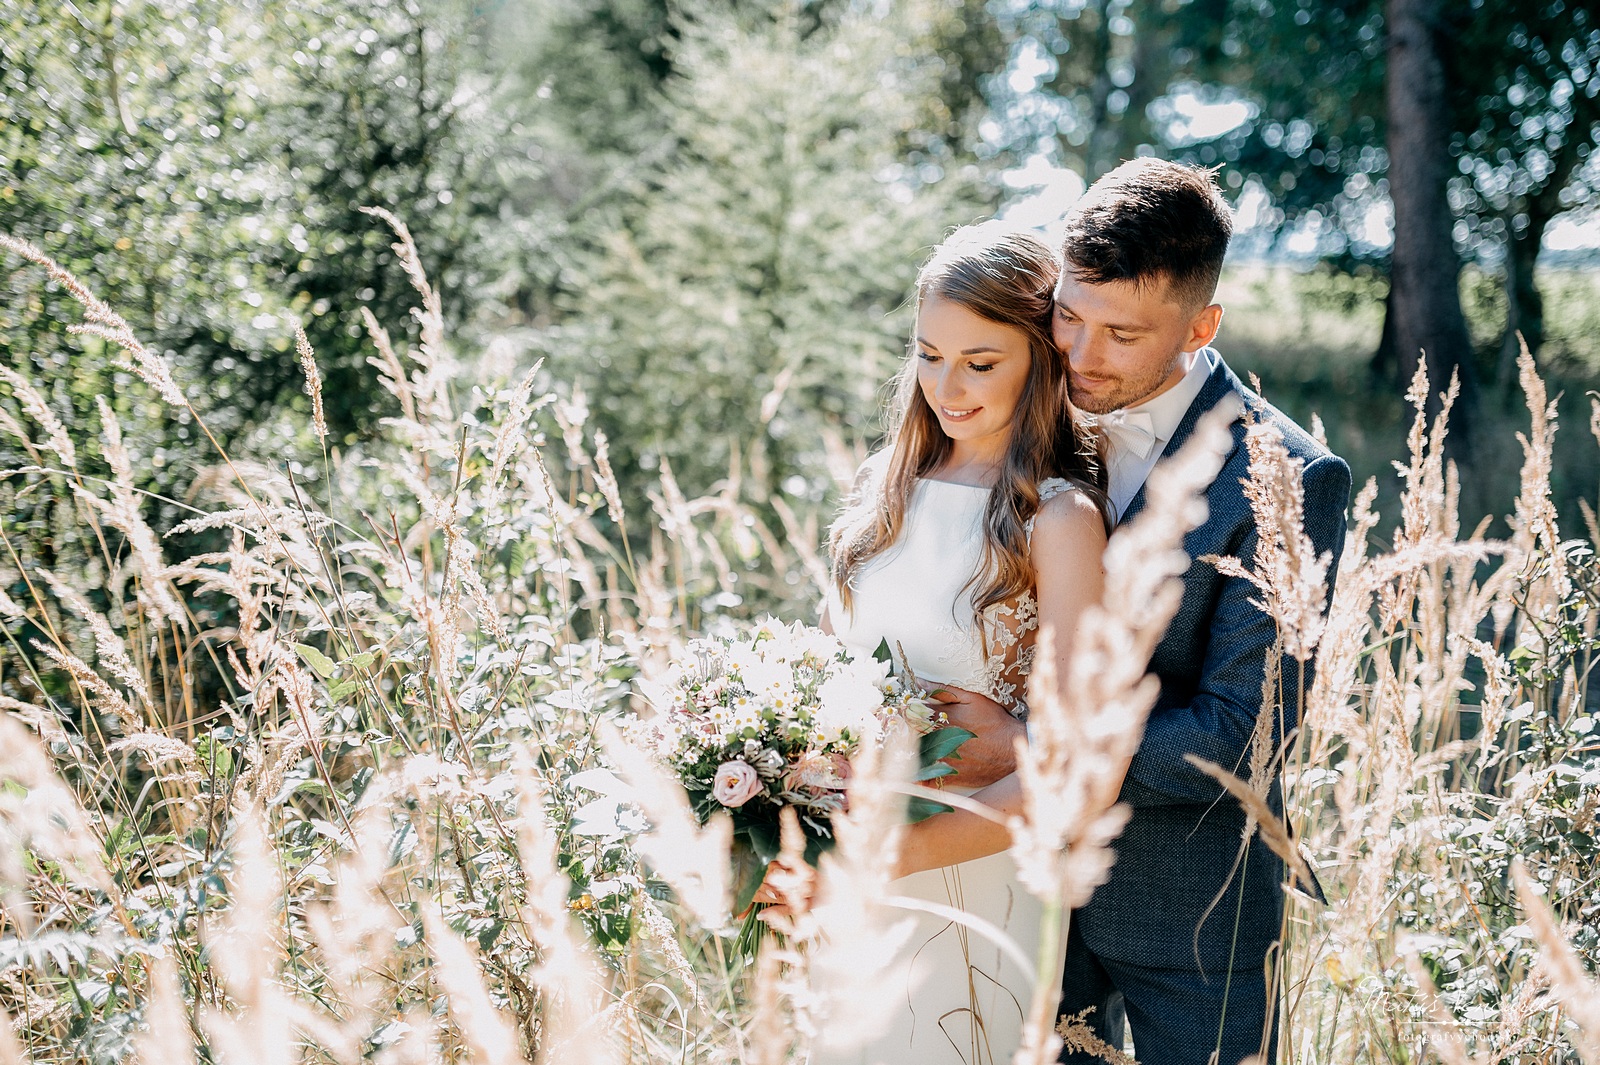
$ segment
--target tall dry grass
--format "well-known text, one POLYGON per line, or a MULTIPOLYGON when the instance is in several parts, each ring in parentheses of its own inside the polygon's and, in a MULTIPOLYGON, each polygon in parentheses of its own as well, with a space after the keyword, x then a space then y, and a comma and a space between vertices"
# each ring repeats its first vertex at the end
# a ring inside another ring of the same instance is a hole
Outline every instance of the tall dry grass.
MULTIPOLYGON (((856 803, 821 874, 820 905, 752 965, 735 956, 720 873, 726 839, 689 821, 671 789, 601 736, 637 674, 657 669, 751 582, 820 572, 805 514, 769 531, 741 500, 736 475, 718 497, 687 499, 664 467, 648 536, 629 536, 603 439, 585 428, 582 402, 550 390, 541 372, 487 357, 467 366, 445 336, 437 299, 403 224, 383 215, 418 297, 419 343, 403 349, 368 315, 377 376, 401 409, 381 444, 334 452, 315 425, 323 476, 310 484, 275 466, 215 451, 182 531, 214 535, 218 549, 173 560, 109 406, 92 433, 57 414, 40 382, 6 371, 15 408, 0 421, 34 460, 5 483, 66 498, 97 558, 77 572, 39 572, 0 527, 4 627, 0 774, 0 1060, 259 1061, 263 1062, 783 1062, 867 1032, 884 1009, 871 974, 898 942, 887 878, 892 868, 897 760, 862 767, 856 803)), ((1523 365, 1531 412, 1522 489, 1501 539, 1459 530, 1441 424, 1414 428, 1399 522, 1382 548, 1370 487, 1358 499, 1331 617, 1318 612, 1327 579, 1295 526, 1298 471, 1267 434, 1250 438, 1264 549, 1230 564, 1257 581, 1283 636, 1267 697, 1280 698, 1315 651, 1318 671, 1287 766, 1288 821, 1263 808, 1255 826, 1328 889, 1327 907, 1293 895, 1280 958, 1287 1045, 1300 1062, 1595 1061, 1597 743, 1587 686, 1600 584, 1589 545, 1561 539, 1547 484, 1553 423, 1537 374, 1523 365)), ((1113 676, 1086 657, 1063 705, 1044 706, 1017 852, 1032 880, 1066 904, 1092 888, 1117 825, 1099 771, 1126 752, 1148 693, 1135 650, 1148 653, 1190 480, 1176 475, 1170 526, 1120 538, 1123 574, 1150 615, 1109 616, 1093 653, 1130 667, 1113 676), (1071 758, 1090 739, 1106 758, 1071 758)), ((204 433, 204 413, 110 307, 28 245, 0 238, 82 301, 87 329, 204 433)), ((1237 789, 1247 804, 1284 755, 1267 733, 1237 789)), ((1028 1054, 1048 1058, 1053 1002, 1041 995, 1028 1054)), ((316 353, 296 350, 317 410, 316 353)))
MULTIPOLYGON (((1407 461, 1395 464, 1403 486, 1399 518, 1385 550, 1379 548, 1371 482, 1358 495, 1331 613, 1324 626, 1268 593, 1287 651, 1317 629, 1317 675, 1304 707, 1302 735, 1288 766, 1289 825, 1330 899, 1324 907, 1297 893, 1286 918, 1281 970, 1288 1045, 1296 1060, 1323 1062, 1563 1062, 1591 1037, 1573 1025, 1593 1022, 1594 983, 1569 962, 1564 993, 1552 994, 1550 957, 1600 959, 1600 870, 1595 837, 1600 801, 1600 746, 1589 689, 1600 595, 1592 523, 1589 541, 1563 539, 1549 492, 1554 409, 1526 352, 1520 372, 1530 414, 1519 495, 1504 523, 1509 535, 1490 539, 1488 523, 1464 535, 1457 519, 1458 473, 1443 457, 1453 382, 1436 423, 1414 422, 1407 461), (1540 923, 1517 900, 1510 874, 1518 861, 1526 863, 1524 900, 1544 896, 1556 915, 1540 923)), ((1269 481, 1282 460, 1263 453, 1252 477, 1269 481)), ((1431 386, 1420 370, 1410 397, 1420 402, 1431 386)))
MULTIPOLYGON (((15 486, 68 499, 100 556, 73 574, 28 566, 25 546, 2 530, 5 596, 4 772, 0 1000, 33 1060, 167 1060, 198 1044, 220 1060, 613 1061, 632 1056, 729 1055, 742 1021, 732 1006, 746 973, 680 913, 656 867, 646 866, 580 774, 600 766, 596 728, 641 667, 663 661, 715 603, 751 593, 739 553, 765 552, 772 575, 805 566, 733 493, 687 500, 665 470, 647 553, 634 554, 603 440, 542 385, 537 367, 512 374, 485 358, 473 383, 445 338, 438 300, 403 223, 375 211, 396 233, 395 251, 418 293, 419 343, 405 351, 368 315, 376 376, 401 409, 379 446, 334 455, 318 419, 323 471, 316 483, 214 446, 194 501, 165 500, 193 514, 163 535, 154 529, 115 415, 103 402, 92 449, 20 371, 5 374, 22 416, 5 419, 35 462, 2 475, 15 486), (175 537, 211 533, 219 549, 174 560, 166 550, 175 537), (104 457, 107 477, 87 471, 87 450, 104 457)), ((119 361, 207 437, 205 417, 159 357, 81 283, 28 245, 5 238, 4 249, 43 268, 85 307, 85 330, 116 345, 119 361)), ((316 414, 322 404, 315 355, 301 335, 296 348, 316 414)))

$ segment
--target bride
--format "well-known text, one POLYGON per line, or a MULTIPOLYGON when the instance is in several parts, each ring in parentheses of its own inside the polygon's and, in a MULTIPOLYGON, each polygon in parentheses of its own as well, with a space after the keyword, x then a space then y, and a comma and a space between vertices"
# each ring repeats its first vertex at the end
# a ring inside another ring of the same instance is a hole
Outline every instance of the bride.
MULTIPOLYGON (((959 230, 936 250, 917 278, 915 333, 898 383, 891 442, 864 464, 829 540, 833 574, 821 623, 850 645, 870 652, 885 639, 921 680, 985 693, 1025 722, 1024 694, 1039 627, 1051 626, 1064 668, 1079 615, 1102 591, 1101 559, 1111 518, 1094 439, 1066 405, 1066 367, 1049 334, 1058 263, 1050 247, 1029 234, 995 229, 992 224, 959 230)), ((891 971, 904 1007, 880 1039, 834 1061, 917 1065, 979 1065, 1009 1061, 1018 1044, 1032 979, 988 941, 957 923, 919 913, 917 932, 891 971)), ((969 815, 941 815, 908 829, 896 892, 967 911, 1003 929, 1031 959, 1036 954, 1040 905, 1018 885, 1003 830, 969 815)), ((1015 812, 1019 788, 1007 777, 973 796, 1003 813, 1015 812)))

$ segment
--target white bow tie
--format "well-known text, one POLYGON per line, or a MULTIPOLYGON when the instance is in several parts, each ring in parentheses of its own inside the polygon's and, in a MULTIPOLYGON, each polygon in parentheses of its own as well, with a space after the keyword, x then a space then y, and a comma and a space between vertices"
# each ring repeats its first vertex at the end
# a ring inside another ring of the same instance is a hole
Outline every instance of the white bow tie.
POLYGON ((1116 410, 1100 416, 1099 423, 1102 430, 1114 445, 1135 455, 1141 460, 1148 458, 1156 442, 1156 437, 1152 414, 1142 411, 1116 410))

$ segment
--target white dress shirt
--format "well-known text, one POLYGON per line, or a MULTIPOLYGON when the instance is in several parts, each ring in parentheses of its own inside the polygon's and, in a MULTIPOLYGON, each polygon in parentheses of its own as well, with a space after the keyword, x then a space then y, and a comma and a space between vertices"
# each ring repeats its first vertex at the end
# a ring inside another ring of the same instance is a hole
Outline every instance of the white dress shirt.
POLYGON ((1175 386, 1147 401, 1099 416, 1097 421, 1108 442, 1109 495, 1119 520, 1142 486, 1220 359, 1214 348, 1206 347, 1196 352, 1185 375, 1175 386))

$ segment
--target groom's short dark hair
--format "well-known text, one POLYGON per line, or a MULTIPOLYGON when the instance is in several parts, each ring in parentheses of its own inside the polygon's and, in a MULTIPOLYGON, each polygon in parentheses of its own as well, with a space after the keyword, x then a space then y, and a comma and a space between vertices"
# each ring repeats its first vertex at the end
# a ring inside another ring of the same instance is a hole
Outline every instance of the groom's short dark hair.
POLYGON ((1199 308, 1209 303, 1215 292, 1232 229, 1231 213, 1214 178, 1215 171, 1152 158, 1142 158, 1123 163, 1097 180, 1066 216, 1063 250, 1064 268, 1087 285, 1129 280, 1141 285, 1165 279, 1176 301, 1199 308))

